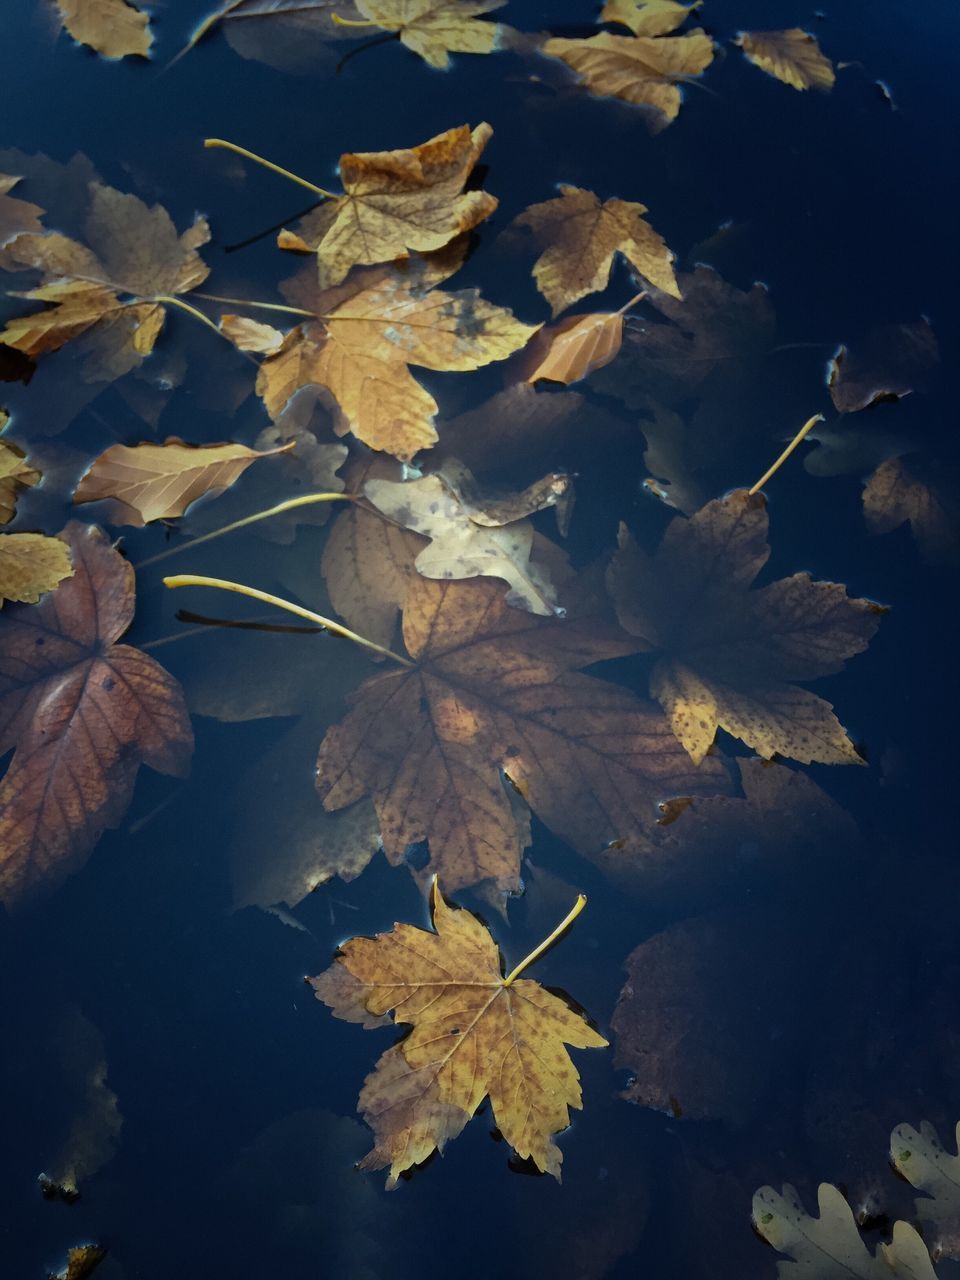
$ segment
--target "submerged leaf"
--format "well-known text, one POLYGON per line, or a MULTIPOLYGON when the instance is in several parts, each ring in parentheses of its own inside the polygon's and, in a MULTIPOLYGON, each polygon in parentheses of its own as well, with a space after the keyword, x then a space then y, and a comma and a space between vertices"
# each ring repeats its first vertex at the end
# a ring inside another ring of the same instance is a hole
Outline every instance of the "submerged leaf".
MULTIPOLYGON (((960 1154, 950 1154, 942 1145, 935 1129, 929 1122, 922 1121, 918 1130, 907 1124, 900 1124, 893 1131, 890 1142, 890 1160, 895 1170, 922 1194, 914 1200, 917 1219, 934 1227, 930 1243, 935 1256, 960 1257, 960 1154)), ((960 1123, 953 1138, 960 1152, 960 1123)))
POLYGON ((828 384, 834 405, 842 413, 856 412, 883 401, 901 399, 923 384, 927 375, 939 360, 939 347, 932 327, 924 316, 919 321, 876 328, 850 349, 842 345, 828 364, 828 384))
POLYGON ((552 1137, 570 1125, 569 1110, 583 1107, 578 1075, 565 1046, 603 1048, 608 1043, 566 1002, 528 978, 505 982, 499 949, 484 926, 470 912, 449 906, 434 880, 431 892, 432 933, 400 923, 391 932, 345 942, 329 971, 309 981, 316 994, 340 1018, 371 1028, 391 1021, 413 1025, 410 1035, 384 1053, 361 1091, 358 1108, 375 1132, 375 1147, 359 1167, 377 1169, 389 1166, 388 1189, 396 1186, 399 1175, 423 1161, 459 1134, 488 1095, 497 1127, 518 1154, 559 1179, 562 1154, 552 1137))
POLYGON ((20 235, 30 233, 42 234, 43 228, 39 218, 45 211, 38 206, 8 194, 21 180, 21 176, 12 176, 0 173, 0 249, 20 235))
POLYGON ((769 75, 800 91, 812 88, 830 91, 836 81, 832 63, 821 51, 815 37, 801 28, 791 28, 786 30, 741 32, 735 41, 749 60, 769 75))
POLYGON ((869 531, 873 534, 888 533, 908 521, 923 558, 931 562, 955 562, 960 556, 960 525, 957 500, 945 490, 940 473, 928 468, 921 469, 918 463, 895 457, 882 462, 865 482, 862 498, 864 513, 869 531))
POLYGON ((153 40, 148 15, 126 0, 56 0, 64 26, 74 39, 108 58, 120 58, 130 55, 148 57, 153 40))
POLYGON ((446 69, 450 65, 449 52, 488 54, 497 48, 499 29, 498 24, 473 21, 477 16, 502 7, 506 0, 356 0, 358 11, 381 28, 398 32, 402 43, 435 68, 446 69))
POLYGON ((73 574, 70 549, 60 538, 33 533, 0 533, 0 609, 5 600, 30 604, 35 604, 41 596, 54 590, 59 583, 73 574))

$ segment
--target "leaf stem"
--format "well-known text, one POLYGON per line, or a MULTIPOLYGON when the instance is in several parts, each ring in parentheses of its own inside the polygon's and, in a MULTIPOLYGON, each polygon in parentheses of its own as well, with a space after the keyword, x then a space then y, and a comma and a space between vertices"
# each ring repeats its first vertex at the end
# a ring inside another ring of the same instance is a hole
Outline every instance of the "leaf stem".
POLYGON ((823 415, 818 413, 811 417, 798 432, 789 444, 758 481, 748 490, 748 494, 752 496, 759 492, 763 487, 781 467, 817 423, 824 421, 823 415))
POLYGON ((341 17, 334 12, 330 14, 331 19, 335 25, 343 27, 364 28, 378 27, 382 25, 369 19, 356 20, 346 19, 341 17))
POLYGON ((176 307, 197 319, 215 332, 221 337, 225 337, 214 322, 198 309, 185 302, 179 298, 171 295, 156 295, 145 301, 176 307))
POLYGON ((335 194, 307 180, 243 147, 226 140, 217 138, 205 138, 204 147, 208 149, 226 149, 234 152, 286 178, 326 199, 334 199, 338 198, 335 194))
POLYGON ((524 970, 531 964, 556 941, 583 910, 587 901, 586 895, 580 893, 574 905, 560 924, 552 931, 550 935, 517 965, 503 981, 504 988, 511 986, 524 970))
POLYGON ((194 296, 210 301, 236 306, 269 310, 304 317, 314 318, 314 313, 304 309, 278 304, 223 296, 194 291, 194 296))
POLYGON ((343 501, 356 501, 355 495, 340 492, 325 492, 302 495, 286 500, 276 505, 232 522, 226 525, 177 545, 138 563, 135 567, 138 571, 163 561, 176 554, 211 541, 224 535, 262 520, 300 507, 324 502, 343 501))
POLYGON ((209 587, 237 593, 284 610, 314 623, 331 633, 341 636, 382 655, 407 668, 413 668, 415 664, 390 650, 365 638, 336 622, 290 601, 244 584, 217 578, 188 574, 163 578, 163 585, 172 589, 189 586, 209 587))
POLYGON ((646 291, 640 291, 619 309, 613 314, 621 315, 625 315, 630 308, 641 301, 645 299, 647 295, 646 291))

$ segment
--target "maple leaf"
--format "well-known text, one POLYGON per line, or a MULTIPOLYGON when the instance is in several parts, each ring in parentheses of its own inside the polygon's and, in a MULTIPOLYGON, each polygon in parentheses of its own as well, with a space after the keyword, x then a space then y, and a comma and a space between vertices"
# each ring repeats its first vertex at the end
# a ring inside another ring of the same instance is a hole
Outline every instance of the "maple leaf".
POLYGON ((563 60, 579 75, 590 92, 598 96, 611 96, 648 109, 650 131, 659 132, 677 117, 683 98, 678 82, 701 74, 713 61, 713 43, 703 30, 697 29, 680 37, 666 36, 656 38, 614 35, 605 31, 586 39, 549 38, 543 45, 543 54, 563 60))
POLYGON ((195 289, 209 272, 196 250, 210 238, 206 220, 200 217, 179 237, 167 212, 160 205, 150 208, 134 196, 91 181, 85 228, 86 246, 59 233, 19 236, 6 250, 4 260, 45 273, 41 285, 17 296, 51 305, 44 310, 12 319, 0 335, 0 341, 34 358, 83 336, 84 377, 89 381, 108 380, 126 373, 151 353, 163 326, 168 305, 178 305, 175 295, 195 289))
POLYGON ((12 520, 15 514, 18 495, 24 489, 36 485, 41 478, 41 473, 29 463, 24 451, 12 441, 7 439, 0 439, 0 524, 7 524, 12 520))
POLYGON ((69 547, 59 538, 33 533, 0 533, 0 609, 5 600, 33 604, 44 594, 54 590, 60 582, 72 575, 73 571, 69 547))
MULTIPOLYGON (((314 272, 307 268, 280 288, 285 298, 317 320, 307 320, 289 333, 278 350, 264 358, 256 385, 273 420, 280 419, 295 395, 304 388, 322 388, 334 402, 336 434, 351 432, 369 446, 406 461, 438 439, 432 422, 438 406, 431 395, 412 377, 408 364, 441 371, 469 371, 510 355, 527 342, 537 328, 520 323, 508 310, 486 302, 475 289, 449 293, 431 288, 459 266, 459 254, 374 267, 355 272, 341 287, 318 290, 314 272)), ((276 350, 275 331, 261 340, 268 350, 276 350)))
POLYGON ((148 57, 153 38, 147 15, 125 0, 56 0, 63 24, 71 36, 80 43, 88 46, 107 58, 120 58, 130 55, 148 57))
POLYGON ((379 479, 367 480, 363 493, 375 508, 406 528, 431 540, 417 555, 414 564, 418 573, 433 579, 461 579, 483 576, 501 578, 510 584, 507 603, 547 617, 557 613, 557 594, 544 567, 530 560, 534 547, 534 529, 525 517, 558 503, 570 486, 570 476, 550 474, 497 507, 478 493, 471 472, 455 459, 447 459, 441 471, 414 481, 400 483, 379 479))
POLYGON ((685 5, 673 0, 606 0, 598 21, 625 25, 637 36, 654 37, 670 33, 682 24, 694 9, 698 8, 702 0, 695 0, 691 5, 685 5))
POLYGON ((776 753, 806 762, 859 763, 860 759, 827 701, 788 682, 813 679, 840 671, 846 659, 865 649, 886 609, 868 600, 849 598, 841 584, 814 581, 803 572, 751 592, 750 586, 769 556, 766 505, 762 495, 741 490, 711 502, 690 519, 674 518, 655 556, 647 556, 622 527, 619 548, 607 576, 621 624, 659 655, 651 675, 651 690, 665 708, 676 735, 696 762, 702 760, 720 726, 767 758, 776 753))
POLYGON ((956 500, 945 489, 939 471, 932 468, 922 468, 914 461, 909 463, 895 456, 882 462, 865 481, 862 498, 864 513, 870 534, 888 533, 908 521, 924 560, 935 562, 954 562, 960 553, 956 500))
POLYGON ((516 977, 542 947, 505 978, 498 946, 476 916, 447 904, 434 879, 430 896, 433 933, 400 923, 389 933, 346 941, 330 969, 308 982, 338 1018, 374 1027, 390 1021, 413 1026, 409 1035, 384 1053, 361 1091, 358 1108, 375 1133, 375 1146, 358 1167, 377 1169, 389 1166, 388 1189, 394 1188, 401 1173, 419 1163, 459 1134, 488 1095, 497 1127, 519 1156, 559 1179, 562 1155, 552 1136, 569 1126, 569 1109, 583 1107, 578 1075, 565 1047, 602 1048, 608 1043, 569 1004, 531 980, 516 977))
POLYGON ((364 17, 383 29, 398 32, 402 43, 436 69, 446 69, 450 66, 449 52, 486 54, 496 50, 500 28, 496 23, 477 22, 472 19, 503 6, 506 0, 357 0, 356 7, 364 17))
POLYGON ((291 449, 292 443, 262 452, 234 443, 191 445, 173 437, 160 445, 146 442, 134 446, 114 445, 96 458, 78 483, 73 498, 75 504, 107 499, 110 503, 110 523, 141 526, 153 520, 173 518, 184 514, 192 503, 202 496, 226 489, 255 461, 291 449))
POLYGON ((179 685, 151 656, 117 641, 133 620, 134 571, 96 528, 71 523, 61 535, 72 551, 74 575, 36 606, 11 608, 0 636, 0 752, 17 748, 0 788, 0 897, 11 906, 42 885, 52 885, 81 863, 105 828, 116 825, 128 805, 138 767, 143 762, 164 773, 182 775, 192 752, 192 733, 179 685))
POLYGON ((677 299, 681 296, 672 267, 673 255, 663 240, 643 218, 648 209, 642 204, 612 198, 602 203, 593 192, 560 183, 560 197, 529 206, 512 224, 530 229, 538 240, 548 246, 532 269, 538 288, 552 307, 554 317, 577 300, 607 287, 614 256, 621 253, 644 279, 677 299))
POLYGON ((760 1236, 780 1252, 787 1254, 793 1261, 778 1263, 778 1274, 801 1280, 819 1280, 828 1275, 841 1275, 867 1280, 888 1280, 899 1277, 903 1280, 936 1280, 936 1275, 923 1240, 911 1225, 903 1221, 894 1222, 891 1244, 879 1244, 876 1254, 870 1251, 861 1236, 851 1209, 840 1190, 831 1184, 821 1183, 818 1190, 819 1217, 808 1217, 795 1188, 785 1184, 781 1195, 767 1185, 756 1192, 753 1202, 753 1225, 760 1236))
POLYGON ((591 618, 554 621, 509 608, 497 583, 441 583, 417 577, 408 587, 403 616, 404 642, 416 665, 370 679, 352 696, 353 708, 325 737, 319 752, 317 782, 327 810, 338 810, 369 794, 377 807, 386 856, 399 865, 411 843, 429 841, 430 861, 425 874, 436 872, 457 889, 493 878, 502 890, 517 889, 521 848, 515 817, 500 777, 503 770, 541 819, 579 850, 591 851, 614 839, 644 842, 656 801, 665 796, 722 791, 723 770, 711 759, 694 768, 657 709, 617 686, 576 672, 580 666, 634 652, 637 646, 623 634, 591 618))
POLYGON ((851 350, 842 344, 828 364, 828 384, 834 405, 842 413, 855 412, 884 401, 901 399, 923 384, 927 374, 939 361, 939 347, 932 327, 924 316, 915 322, 882 326, 873 330, 851 350))
POLYGON ((390 646, 399 613, 405 601, 409 583, 416 575, 414 561, 427 540, 382 518, 360 506, 352 506, 336 518, 324 548, 321 566, 333 608, 355 630, 384 647, 390 646))
POLYGON ((332 196, 302 221, 298 232, 282 231, 277 240, 281 248, 316 252, 321 286, 339 285, 352 266, 385 263, 415 251, 423 253, 441 249, 457 236, 475 227, 497 208, 498 199, 480 190, 464 191, 464 187, 493 131, 485 122, 473 129, 466 125, 451 129, 415 147, 383 152, 347 154, 340 157, 339 171, 345 194, 332 196))
POLYGON ((832 64, 822 53, 814 36, 798 27, 783 30, 739 33, 734 42, 742 49, 747 59, 771 76, 800 91, 814 88, 824 91, 831 90, 836 80, 832 64))
POLYGON ((9 195, 9 193, 21 180, 21 176, 11 176, 0 173, 0 249, 21 234, 34 233, 42 233, 43 229, 39 219, 44 212, 39 206, 9 195))
MULTIPOLYGON (((921 1193, 914 1201, 917 1219, 934 1227, 934 1232, 925 1232, 935 1257, 960 1258, 960 1155, 949 1153, 942 1144, 933 1125, 923 1120, 918 1130, 907 1124, 900 1124, 892 1132, 890 1142, 890 1161, 895 1171, 921 1193)), ((960 1152, 960 1123, 956 1129, 954 1141, 960 1152)))

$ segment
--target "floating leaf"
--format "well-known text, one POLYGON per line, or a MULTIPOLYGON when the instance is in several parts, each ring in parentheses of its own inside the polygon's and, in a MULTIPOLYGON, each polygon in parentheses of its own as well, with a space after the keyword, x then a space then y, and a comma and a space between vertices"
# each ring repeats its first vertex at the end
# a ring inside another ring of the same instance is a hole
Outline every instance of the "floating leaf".
POLYGON ((42 234, 43 228, 39 220, 44 210, 36 205, 8 194, 21 180, 21 176, 11 176, 0 173, 0 249, 20 235, 30 233, 42 234))
POLYGON ((858 411, 883 401, 901 399, 923 384, 927 374, 939 361, 938 343, 929 321, 922 317, 919 321, 876 328, 851 349, 841 346, 828 364, 828 384, 834 405, 842 414, 858 411))
POLYGON ((749 60, 769 75, 800 91, 812 88, 830 92, 835 82, 835 75, 831 61, 822 53, 814 36, 798 27, 774 31, 740 32, 735 41, 749 60))
POLYGON ((545 55, 561 59, 580 76, 588 90, 594 95, 615 97, 650 110, 650 129, 658 133, 677 117, 683 98, 677 82, 701 75, 713 60, 713 43, 703 30, 698 29, 686 35, 655 38, 614 35, 604 32, 586 39, 549 38, 542 47, 545 55))
POLYGON ((461 233, 471 230, 495 210, 499 201, 484 191, 463 189, 492 133, 490 125, 482 124, 472 130, 466 125, 451 129, 415 147, 383 152, 341 155, 339 170, 345 194, 331 197, 300 223, 299 232, 282 231, 278 239, 281 248, 316 252, 321 286, 339 285, 353 265, 385 263, 414 251, 423 253, 441 249, 461 233))
POLYGON ((63 24, 71 36, 80 43, 88 46, 107 58, 120 58, 130 55, 148 57, 153 40, 148 15, 125 0, 56 0, 63 24))
POLYGON ((518 369, 524 381, 532 384, 543 379, 568 386, 610 363, 619 353, 623 339, 624 311, 569 316, 553 325, 546 326, 536 334, 518 364, 518 369))
POLYGON ((644 554, 624 527, 607 580, 622 625, 660 656, 651 674, 651 690, 665 708, 677 736, 696 763, 704 758, 720 726, 768 759, 776 753, 808 763, 860 763, 860 758, 827 701, 789 682, 814 679, 841 670, 846 659, 865 649, 885 610, 869 600, 850 598, 841 584, 814 581, 803 572, 750 592, 751 583, 768 558, 766 503, 762 496, 741 490, 710 503, 690 519, 674 519, 654 557, 644 554))
POLYGON ((399 1175, 423 1161, 461 1131, 488 1095, 497 1127, 518 1154, 559 1179, 562 1155, 552 1137, 570 1125, 569 1110, 582 1108, 579 1078, 565 1046, 603 1048, 608 1043, 560 998, 531 980, 515 978, 526 962, 505 979, 499 949, 484 926, 471 913, 449 906, 434 880, 431 891, 431 917, 435 933, 398 923, 392 932, 345 942, 329 971, 309 981, 316 994, 340 1018, 372 1028, 392 1021, 414 1027, 405 1039, 385 1052, 361 1091, 358 1108, 375 1133, 375 1147, 358 1166, 372 1170, 389 1166, 388 1189, 396 1186, 399 1175))
POLYGON ((153 520, 174 518, 183 514, 199 497, 229 488, 254 461, 289 450, 291 444, 260 452, 236 443, 193 445, 173 437, 162 444, 142 443, 134 446, 114 445, 96 458, 77 486, 73 498, 75 504, 103 500, 110 500, 110 523, 141 526, 153 520))
POLYGON ((60 538, 32 533, 0 533, 0 608, 5 600, 35 605, 42 595, 54 590, 60 582, 72 575, 73 569, 69 548, 60 538))
POLYGON ((554 317, 582 297, 606 288, 615 254, 622 254, 643 278, 672 297, 681 297, 672 267, 673 255, 662 238, 644 219, 646 205, 614 199, 601 202, 593 192, 560 183, 560 197, 528 207, 512 225, 529 228, 539 242, 548 246, 532 269, 538 288, 552 307, 554 317))
POLYGON ((873 534, 887 533, 908 521, 924 560, 935 562, 954 562, 960 554, 960 526, 956 501, 944 488, 941 475, 931 469, 923 469, 914 461, 908 462, 900 458, 889 458, 878 466, 865 483, 862 497, 864 513, 869 531, 873 534))
POLYGON ((50 1275, 47 1280, 87 1280, 94 1272, 107 1255, 107 1250, 96 1245, 90 1244, 71 1247, 68 1252, 67 1266, 56 1275, 50 1275))
MULTIPOLYGON (((890 1143, 890 1160, 895 1170, 923 1195, 916 1197, 915 1208, 918 1219, 936 1229, 930 1242, 935 1257, 960 1258, 960 1155, 951 1155, 942 1145, 935 1129, 929 1122, 922 1121, 918 1130, 907 1124, 900 1124, 893 1130, 890 1143)), ((960 1125, 958 1123, 954 1141, 960 1152, 960 1125)))
POLYGON ((509 608, 497 583, 440 583, 417 577, 408 587, 403 620, 405 645, 417 665, 370 679, 353 695, 353 709, 324 739, 319 753, 317 783, 327 809, 338 810, 369 794, 378 810, 385 853, 394 864, 402 863, 409 845, 428 840, 430 859, 425 875, 437 872, 458 889, 491 878, 505 891, 519 888, 520 845, 515 818, 500 776, 503 770, 541 819, 578 849, 591 851, 615 839, 644 841, 657 802, 665 796, 722 791, 723 770, 710 759, 694 768, 659 711, 618 686, 576 673, 576 668, 636 651, 632 640, 594 618, 554 621, 509 608))
POLYGON ((80 865, 105 828, 117 825, 127 807, 140 763, 169 774, 183 775, 192 751, 192 733, 179 685, 154 659, 131 646, 115 643, 132 622, 134 607, 134 571, 95 527, 70 524, 62 535, 73 554, 74 575, 37 606, 12 608, 5 618, 0 643, 0 752, 17 748, 0 788, 0 897, 11 906, 42 886, 50 887, 80 865))
POLYGON ((450 66, 449 52, 486 54, 496 50, 499 33, 498 24, 473 21, 478 16, 501 7, 507 0, 357 0, 357 9, 376 26, 399 33, 401 42, 435 68, 446 69, 450 66))
POLYGON ((600 15, 601 22, 625 25, 637 36, 653 37, 667 34, 679 27, 703 0, 695 0, 691 5, 685 5, 672 0, 606 0, 600 15))
POLYGON ((0 524, 8 524, 15 515, 17 498, 22 490, 36 485, 41 478, 41 473, 29 464, 24 451, 12 441, 7 439, 0 439, 0 524))

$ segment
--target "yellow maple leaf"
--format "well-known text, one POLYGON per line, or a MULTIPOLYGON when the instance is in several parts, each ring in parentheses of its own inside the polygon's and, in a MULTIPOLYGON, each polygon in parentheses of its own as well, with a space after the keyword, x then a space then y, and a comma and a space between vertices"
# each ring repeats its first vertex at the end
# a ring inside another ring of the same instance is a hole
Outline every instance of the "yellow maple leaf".
POLYGON ((822 53, 814 36, 799 27, 774 31, 740 32, 735 41, 749 60, 769 75, 800 91, 814 88, 823 91, 831 90, 835 82, 835 75, 831 61, 822 53))
POLYGON ((63 24, 74 39, 108 58, 120 58, 130 55, 148 57, 153 38, 147 15, 125 0, 56 0, 63 24))
MULTIPOLYGON (((501 7, 507 0, 357 0, 357 9, 370 23, 384 29, 398 32, 402 43, 436 69, 447 69, 451 51, 486 55, 497 47, 499 28, 498 24, 473 21, 477 16, 501 7)), ((338 25, 356 25, 334 17, 338 25)))
POLYGON ((539 290, 551 305, 554 317, 582 297, 607 287, 615 254, 622 254, 645 280, 678 300, 681 295, 672 266, 673 255, 662 238, 643 218, 648 209, 642 204, 616 199, 601 202, 593 192, 560 183, 560 197, 528 207, 513 224, 531 229, 538 241, 547 245, 532 270, 539 290))
MULTIPOLYGON (((479 919, 446 903, 434 879, 431 890, 432 933, 403 923, 373 938, 353 938, 343 945, 331 969, 308 982, 338 1018, 374 1027, 389 1021, 413 1025, 410 1035, 384 1053, 361 1091, 358 1108, 375 1132, 375 1147, 359 1165, 372 1170, 389 1166, 388 1189, 396 1186, 398 1177, 458 1135, 484 1099, 489 1096, 497 1128, 521 1158, 529 1158, 541 1170, 560 1178, 562 1154, 552 1137, 570 1124, 569 1110, 583 1107, 579 1077, 565 1046, 602 1049, 608 1042, 562 999, 518 974, 547 946, 545 942, 505 978, 498 947, 479 919)), ((586 902, 584 897, 548 941, 552 941, 586 902)))

